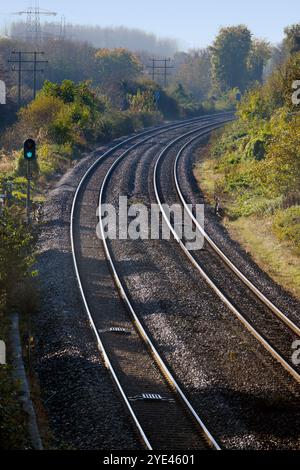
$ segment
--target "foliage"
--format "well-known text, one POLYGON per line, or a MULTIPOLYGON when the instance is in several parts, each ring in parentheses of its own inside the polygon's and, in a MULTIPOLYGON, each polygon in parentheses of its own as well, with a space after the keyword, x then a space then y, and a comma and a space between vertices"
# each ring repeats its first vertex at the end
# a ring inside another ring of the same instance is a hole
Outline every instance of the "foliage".
POLYGON ((262 86, 258 86, 254 89, 248 91, 245 95, 238 109, 238 116, 246 122, 249 120, 251 121, 255 121, 270 119, 274 113, 283 107, 288 112, 297 112, 298 108, 292 102, 292 85, 294 81, 299 79, 300 61, 300 52, 289 57, 285 63, 277 67, 268 78, 267 82, 262 86))
POLYGON ((199 115, 205 112, 213 111, 214 109, 209 110, 204 108, 203 102, 199 102, 195 101, 192 95, 188 93, 181 83, 179 83, 169 87, 168 92, 169 97, 173 99, 177 104, 180 109, 180 114, 183 118, 187 117, 191 117, 199 115))
POLYGON ((121 48, 115 49, 101 49, 96 52, 95 57, 96 65, 95 63, 96 70, 95 81, 110 98, 115 105, 122 105, 122 85, 126 82, 135 80, 139 75, 142 69, 142 65, 136 55, 125 49, 121 48))
MULTIPOLYGON (((34 274, 32 267, 34 261, 33 252, 35 247, 34 236, 29 227, 23 224, 20 212, 15 207, 5 209, 0 216, 0 338, 8 343, 10 322, 8 314, 14 309, 23 314, 28 312, 27 308, 32 306, 32 289, 27 284, 34 274), (23 288, 23 295, 19 294, 23 288)), ((19 398, 19 383, 12 376, 12 366, 0 366, 0 449, 10 450, 28 448, 26 416, 22 408, 19 398)))
POLYGON ((294 54, 295 53, 300 52, 300 24, 295 24, 285 28, 284 33, 285 31, 285 35, 284 44, 287 50, 290 54, 294 54))
POLYGON ((283 241, 287 241, 292 243, 300 254, 300 205, 292 207, 285 210, 280 210, 276 213, 273 224, 273 229, 279 240, 283 241))
POLYGON ((271 47, 269 43, 263 40, 253 39, 250 51, 248 58, 247 69, 248 67, 249 81, 252 82, 262 82, 263 78, 264 67, 271 56, 271 47))
POLYGON ((300 242, 299 229, 300 182, 300 115, 291 99, 293 91, 292 84, 296 77, 300 77, 300 53, 289 56, 287 61, 275 70, 264 85, 249 91, 245 94, 238 108, 237 121, 229 125, 222 134, 217 133, 212 142, 212 154, 215 160, 215 172, 217 176, 215 189, 227 203, 228 214, 233 217, 248 216, 252 215, 273 217, 273 231, 279 239, 288 241, 298 250, 300 242))
POLYGON ((208 98, 211 88, 211 54, 208 48, 201 50, 195 50, 185 55, 184 62, 180 65, 176 74, 173 80, 175 86, 181 86, 187 93, 190 101, 200 102, 208 98))
POLYGON ((245 84, 247 80, 247 61, 251 48, 251 34, 247 27, 242 25, 232 27, 222 28, 221 29, 211 48, 212 58, 212 69, 213 79, 217 88, 224 92, 229 88, 233 88, 237 87, 241 90, 245 90, 245 84))
POLYGON ((11 377, 11 370, 9 366, 1 366, 0 369, 0 449, 7 450, 24 450, 28 444, 26 441, 26 419, 19 400, 18 397, 19 387, 11 377))
POLYGON ((99 83, 107 83, 112 81, 119 82, 136 78, 141 70, 141 65, 137 57, 129 51, 123 48, 119 48, 115 49, 99 49, 95 54, 98 73, 99 73, 99 83))
MULTIPOLYGON (((106 142, 114 138, 131 133, 145 126, 154 125, 161 121, 162 117, 154 101, 154 92, 160 88, 152 82, 142 81, 131 82, 126 85, 128 109, 123 111, 118 110, 110 104, 106 97, 100 94, 98 90, 92 87, 90 82, 75 83, 69 80, 65 80, 60 84, 46 81, 42 89, 34 100, 20 110, 16 124, 8 129, 2 138, 2 143, 7 150, 1 155, 0 166, 12 169, 12 165, 7 163, 10 159, 14 161, 15 170, 12 176, 26 176, 26 165, 20 149, 26 137, 30 136, 37 141, 38 149, 38 159, 32 163, 31 168, 34 180, 42 176, 48 179, 57 172, 66 170, 72 159, 77 158, 82 154, 82 150, 90 148, 95 142, 106 142)), ((175 104, 174 117, 178 111, 175 100, 169 97, 161 90, 162 98, 161 104, 165 106, 166 111, 173 108, 168 103, 175 104)))
POLYGON ((34 258, 33 254, 35 246, 35 238, 31 228, 24 224, 20 211, 17 208, 3 209, 0 221, 0 288, 1 310, 8 311, 13 307, 21 307, 15 303, 18 302, 18 296, 14 295, 18 286, 27 279, 31 277, 34 273, 32 269, 34 258))
POLYGON ((253 83, 262 81, 264 67, 271 55, 271 49, 269 43, 261 40, 253 39, 251 33, 247 27, 243 25, 221 28, 221 29, 211 48, 212 60, 212 77, 216 90, 223 92, 229 89, 237 88, 243 92, 248 87, 253 83))
POLYGON ((235 110, 236 107, 238 103, 238 99, 239 99, 241 95, 239 89, 237 88, 232 88, 234 89, 230 89, 225 92, 220 94, 216 97, 215 96, 211 97, 212 103, 213 101, 213 106, 216 111, 235 110))
POLYGON ((155 97, 156 92, 159 92, 159 98, 155 107, 156 110, 161 113, 163 117, 168 118, 178 118, 181 114, 181 108, 180 103, 176 97, 168 90, 163 89, 156 83, 151 80, 143 78, 137 80, 132 82, 126 82, 123 84, 123 88, 126 93, 126 101, 132 95, 137 95, 138 93, 145 94, 144 96, 151 100, 151 99, 155 97))
POLYGON ((254 137, 254 138, 250 140, 247 144, 245 151, 246 157, 251 160, 252 159, 258 160, 259 161, 264 159, 265 155, 265 140, 259 137, 254 137))
POLYGON ((284 111, 280 111, 274 115, 271 121, 271 130, 272 138, 269 145, 267 157, 264 163, 262 171, 261 179, 271 193, 275 195, 282 194, 286 196, 291 192, 300 194, 300 115, 291 116, 284 111))
POLYGON ((137 92, 135 95, 128 94, 128 100, 130 107, 131 110, 135 112, 148 111, 155 111, 156 109, 156 105, 154 95, 152 91, 151 90, 141 91, 139 88, 137 92))

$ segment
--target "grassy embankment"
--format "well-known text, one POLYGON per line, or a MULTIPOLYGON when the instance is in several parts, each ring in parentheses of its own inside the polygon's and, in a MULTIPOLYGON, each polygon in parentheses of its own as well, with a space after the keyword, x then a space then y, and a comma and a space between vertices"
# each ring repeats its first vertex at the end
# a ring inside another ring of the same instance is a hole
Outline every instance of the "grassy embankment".
MULTIPOLYGON (((252 257, 257 264, 277 282, 295 295, 300 298, 300 271, 299 267, 300 261, 299 255, 295 251, 291 244, 287 242, 278 240, 273 230, 273 217, 252 215, 247 217, 241 216, 236 219, 226 215, 222 221, 233 239, 237 240, 252 257)), ((217 179, 214 169, 216 163, 214 159, 206 158, 205 161, 200 161, 195 170, 195 175, 200 186, 205 195, 208 202, 214 204, 214 185, 217 179)), ((227 215, 231 207, 231 202, 227 199, 222 199, 221 204, 225 208, 227 215)))
POLYGON ((236 121, 226 126, 224 130, 215 133, 195 170, 196 177, 210 202, 216 196, 220 198, 225 212, 224 222, 232 236, 238 240, 252 256, 257 263, 275 280, 296 296, 300 297, 300 107, 299 100, 294 98, 295 81, 300 78, 300 52, 290 55, 286 62, 273 71, 263 86, 259 86, 247 92, 238 107, 236 121))

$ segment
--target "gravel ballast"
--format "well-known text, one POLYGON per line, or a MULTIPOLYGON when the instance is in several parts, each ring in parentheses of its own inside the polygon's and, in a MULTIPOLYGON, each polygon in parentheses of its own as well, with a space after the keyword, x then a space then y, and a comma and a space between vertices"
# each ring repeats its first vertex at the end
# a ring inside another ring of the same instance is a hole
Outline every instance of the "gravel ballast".
MULTIPOLYGON (((116 140, 109 145, 100 148, 82 160, 62 178, 48 196, 45 206, 44 221, 39 239, 37 267, 39 274, 40 297, 41 301, 39 312, 33 318, 36 342, 34 367, 39 379, 41 391, 41 397, 49 419, 49 432, 53 437, 51 444, 54 448, 123 450, 144 448, 128 413, 96 346, 96 341, 88 322, 76 279, 73 263, 70 240, 70 219, 72 203, 78 184, 85 173, 98 157, 126 138, 116 140)), ((99 182, 99 189, 108 167, 126 147, 122 147, 106 158, 97 166, 100 173, 99 182)), ((107 299, 108 306, 111 307, 110 298, 114 297, 118 301, 118 296, 112 291, 108 297, 103 285, 103 297, 107 299)), ((96 210, 95 206, 91 218, 95 216, 96 210)))
POLYGON ((82 176, 99 154, 108 149, 104 147, 79 163, 63 177, 49 196, 45 208, 45 218, 39 241, 39 253, 37 267, 39 273, 41 306, 39 311, 34 317, 34 326, 37 343, 35 354, 35 369, 39 377, 43 402, 48 415, 50 430, 54 437, 53 447, 58 448, 95 450, 104 449, 120 450, 142 448, 135 431, 98 350, 82 304, 73 266, 70 242, 70 211, 75 190, 82 176))
MULTIPOLYGON (((174 241, 123 240, 111 242, 110 246, 119 272, 136 310, 166 361, 190 398, 193 405, 212 433, 227 449, 300 449, 300 441, 297 429, 300 421, 299 408, 299 388, 291 377, 270 356, 232 315, 191 266, 174 241)), ((48 413, 50 426, 57 447, 80 449, 132 449, 141 448, 135 432, 98 350, 84 311, 75 276, 70 245, 70 210, 75 190, 83 174, 100 152, 95 153, 81 162, 63 178, 49 197, 45 210, 45 224, 40 237, 38 267, 40 274, 41 308, 34 320, 37 340, 35 367, 40 380, 43 401, 48 413)), ((147 151, 132 151, 115 171, 106 191, 106 202, 117 204, 119 195, 128 195, 131 203, 142 202, 147 205, 155 201, 152 177, 154 162, 163 145, 185 131, 181 130, 152 140, 147 151)), ((215 229, 229 256, 234 247, 233 258, 247 264, 247 259, 238 252, 239 248, 214 221, 211 214, 209 221, 210 235, 215 229)), ((278 292, 284 305, 294 305, 294 300, 278 288, 250 261, 250 270, 258 281, 258 286, 267 286, 266 291, 278 292)), ((180 170, 181 178, 186 178, 186 189, 194 201, 202 198, 190 174, 193 153, 180 170)), ((99 183, 105 174, 104 167, 98 166, 99 183)))
MULTIPOLYGON (((300 447, 298 425, 300 421, 299 408, 299 387, 291 377, 246 330, 216 296, 185 258, 177 244, 173 241, 133 240, 117 241, 109 243, 119 272, 138 313, 180 382, 188 393, 196 409, 214 435, 220 440, 224 447, 231 449, 292 449, 300 447)), ((132 201, 144 202, 148 205, 155 202, 152 175, 158 149, 154 147, 152 154, 132 155, 121 163, 115 170, 107 191, 106 202, 117 204, 119 194, 129 195, 132 201)), ((172 176, 171 170, 165 176, 169 180, 172 176)), ((258 269, 254 275, 261 276, 258 269)))

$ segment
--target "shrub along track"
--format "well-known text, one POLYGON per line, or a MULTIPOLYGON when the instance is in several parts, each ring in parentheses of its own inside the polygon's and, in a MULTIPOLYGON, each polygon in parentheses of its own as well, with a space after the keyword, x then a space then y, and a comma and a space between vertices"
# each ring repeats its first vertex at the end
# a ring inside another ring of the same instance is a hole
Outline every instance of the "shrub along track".
MULTIPOLYGON (((183 256, 177 243, 173 241, 126 240, 107 242, 117 271, 135 309, 154 338, 158 348, 163 354, 189 396, 194 407, 225 447, 232 448, 278 449, 299 448, 299 438, 297 431, 299 420, 299 388, 296 382, 242 326, 183 256)), ((156 201, 152 178, 155 162, 161 150, 158 146, 152 146, 147 152, 130 154, 117 165, 107 184, 104 201, 118 205, 118 195, 130 195, 132 202, 138 201, 148 205, 156 201)), ((260 322, 259 327, 269 334, 271 339, 288 359, 288 348, 296 337, 284 329, 274 316, 267 317, 251 294, 245 291, 245 286, 240 286, 229 270, 223 266, 213 253, 207 250, 197 254, 218 283, 223 282, 221 289, 231 287, 229 295, 245 309, 253 322, 260 322)), ((175 157, 183 142, 191 138, 187 138, 172 147, 163 160, 160 185, 169 204, 178 201, 173 182, 173 166, 175 157)), ((259 276, 259 271, 253 271, 259 276)))

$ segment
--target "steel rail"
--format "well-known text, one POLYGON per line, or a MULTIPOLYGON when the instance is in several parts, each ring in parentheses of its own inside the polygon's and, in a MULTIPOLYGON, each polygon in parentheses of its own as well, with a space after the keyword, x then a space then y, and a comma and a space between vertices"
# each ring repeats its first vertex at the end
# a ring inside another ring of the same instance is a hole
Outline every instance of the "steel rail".
POLYGON ((236 266, 224 253, 200 225, 186 201, 181 190, 178 177, 178 165, 180 157, 186 148, 199 138, 198 136, 193 138, 182 147, 178 153, 175 160, 173 170, 173 174, 176 190, 181 201, 186 211, 199 231, 205 238, 211 247, 227 265, 238 277, 255 295, 261 302, 265 305, 284 323, 300 338, 300 328, 293 322, 253 284, 236 266))
MULTIPOLYGON (((135 325, 140 335, 151 352, 157 364, 182 401, 198 424, 211 444, 216 450, 220 450, 221 448, 204 423, 198 415, 186 397, 161 357, 157 351, 134 309, 132 304, 124 288, 112 258, 106 239, 104 227, 100 217, 100 226, 101 236, 107 259, 111 269, 114 280, 118 288, 120 295, 132 317, 135 325)), ((139 142, 119 156, 107 172, 102 184, 99 197, 99 207, 101 207, 103 203, 105 190, 109 180, 114 170, 121 160, 126 157, 128 153, 140 145, 142 143, 139 142)), ((188 136, 192 133, 199 132, 199 129, 187 132, 188 136)), ((152 137, 144 139, 144 143, 152 137)), ((205 126, 211 128, 212 124, 205 126)))
MULTIPOLYGON (((137 139, 147 135, 148 137, 138 142, 125 151, 121 156, 123 157, 136 148, 152 138, 171 130, 185 127, 190 124, 222 117, 226 113, 212 116, 204 116, 175 124, 166 125, 137 134, 126 139, 114 146, 103 154, 98 157, 85 173, 78 184, 73 200, 72 204, 70 222, 70 236, 73 264, 83 304, 87 314, 91 328, 96 338, 97 346, 103 357, 106 366, 110 372, 117 387, 145 445, 149 450, 153 450, 151 445, 126 395, 106 351, 95 324, 85 295, 79 270, 75 247, 74 232, 75 213, 78 197, 86 180, 98 166, 103 159, 112 155, 117 150, 123 146, 137 139)), ((153 346, 152 351, 157 361, 173 383, 176 389, 182 398, 185 398, 182 392, 153 346)), ((209 440, 215 449, 220 450, 219 445, 209 432, 189 403, 186 398, 188 407, 196 419, 198 419, 201 426, 209 440)), ((134 322, 141 336, 149 346, 152 344, 137 317, 133 309, 134 317, 134 322)), ((125 293, 121 295, 125 302, 131 305, 121 284, 120 282, 121 292, 125 293)), ((105 252, 109 253, 108 248, 104 242, 105 252)), ((101 189, 100 198, 103 192, 101 189)), ((116 160, 120 161, 120 157, 116 160)), ((107 182, 107 174, 105 180, 107 182)))
MULTIPOLYGON (((209 276, 199 264, 186 247, 174 229, 167 215, 160 197, 157 183, 158 171, 158 167, 164 155, 177 143, 185 136, 182 136, 177 138, 171 142, 163 149, 159 155, 154 168, 153 177, 154 192, 163 217, 174 237, 189 260, 217 295, 230 310, 248 330, 279 363, 287 370, 298 383, 300 383, 300 375, 282 356, 250 323, 237 309, 221 291, 211 279, 209 276)), ((198 138, 202 137, 207 134, 207 131, 199 134, 198 138)))

